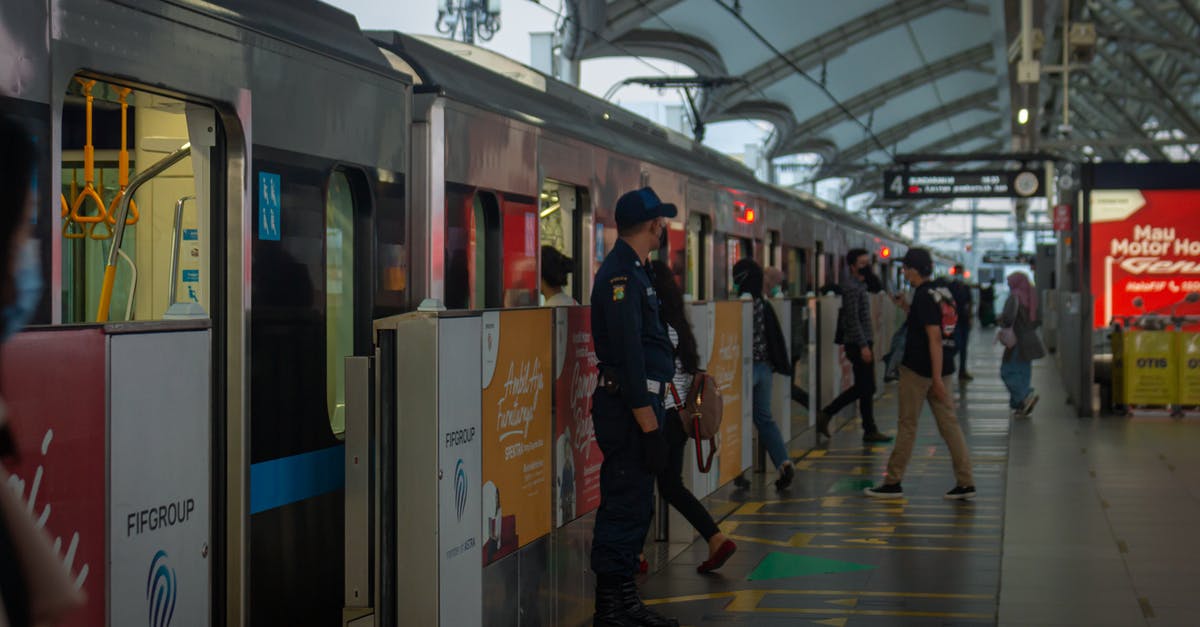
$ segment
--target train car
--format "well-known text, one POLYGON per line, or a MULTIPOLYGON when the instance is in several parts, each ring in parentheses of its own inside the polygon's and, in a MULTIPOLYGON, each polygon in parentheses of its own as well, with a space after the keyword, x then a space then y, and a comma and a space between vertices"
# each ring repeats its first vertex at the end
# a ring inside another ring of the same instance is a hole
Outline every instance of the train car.
MULTIPOLYGON (((739 163, 597 98, 481 49, 431 38, 361 30, 352 16, 314 0, 280 3, 239 0, 64 0, 0 4, 0 57, 17 61, 0 65, 0 111, 27 124, 40 148, 34 229, 47 289, 33 328, 10 341, 0 377, 14 413, 22 448, 42 451, 15 468, 17 480, 46 475, 38 500, 55 505, 46 529, 69 540, 68 566, 92 600, 71 625, 142 623, 158 599, 132 585, 166 568, 180 607, 199 624, 336 624, 347 602, 344 537, 345 356, 373 354, 372 321, 427 305, 457 309, 505 309, 539 305, 539 247, 553 245, 577 264, 567 291, 586 305, 593 273, 617 238, 612 206, 622 192, 648 184, 681 209, 660 252, 690 297, 700 302, 733 298, 732 264, 747 256, 784 271, 799 320, 806 320, 805 295, 838 278, 846 250, 861 246, 877 256, 881 271, 910 244, 899 236, 811 196, 763 184, 739 163), (146 343, 130 371, 115 371, 114 350, 136 338, 146 343), (205 337, 186 359, 173 353, 172 337, 205 337), (96 362, 61 363, 100 337, 96 362), (145 495, 176 499, 187 517, 145 495), (200 487, 194 496, 174 496, 187 480, 200 487), (184 362, 201 371, 168 381, 184 362), (155 408, 123 419, 122 407, 155 408), (182 394, 189 381, 202 393, 182 394)), ((807 349, 807 332, 792 334, 807 349)))

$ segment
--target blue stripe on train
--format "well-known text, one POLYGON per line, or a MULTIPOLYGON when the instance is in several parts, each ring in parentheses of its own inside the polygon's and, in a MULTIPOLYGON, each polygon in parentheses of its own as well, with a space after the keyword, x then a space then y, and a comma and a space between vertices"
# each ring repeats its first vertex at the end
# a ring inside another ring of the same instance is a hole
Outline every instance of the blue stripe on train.
POLYGON ((332 447, 298 455, 252 464, 250 470, 250 514, 256 514, 344 488, 344 444, 332 447))

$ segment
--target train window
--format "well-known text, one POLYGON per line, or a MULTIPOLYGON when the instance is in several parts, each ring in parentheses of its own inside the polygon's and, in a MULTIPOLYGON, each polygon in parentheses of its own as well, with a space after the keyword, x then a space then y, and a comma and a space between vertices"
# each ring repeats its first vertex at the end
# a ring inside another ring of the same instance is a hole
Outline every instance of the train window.
POLYGON ((666 261, 671 270, 677 285, 681 290, 685 290, 687 266, 686 255, 686 249, 687 235, 682 217, 669 221, 667 234, 666 251, 666 261))
POLYGON ((216 143, 217 118, 209 107, 78 75, 71 80, 62 108, 61 191, 54 204, 61 216, 61 297, 60 321, 74 323, 102 320, 119 321, 208 316, 210 299, 211 161, 216 143), (117 225, 121 198, 140 173, 160 164, 170 166, 135 189, 122 226, 117 225), (113 235, 123 230, 122 242, 115 260, 115 279, 106 284, 105 277, 113 235))
POLYGON ((753 258, 753 245, 751 240, 743 238, 733 237, 728 237, 726 241, 726 255, 727 273, 726 277, 729 288, 729 298, 735 298, 738 296, 737 291, 738 287, 733 280, 732 276, 733 266, 740 260, 744 258, 753 258))
POLYGON ((778 231, 771 231, 768 238, 767 265, 773 267, 781 267, 780 252, 780 236, 778 231))
POLYGON ((578 234, 578 222, 576 214, 578 197, 574 186, 545 179, 540 196, 539 229, 540 246, 549 246, 574 259, 573 272, 567 275, 567 282, 564 291, 579 301, 578 279, 581 262, 580 255, 576 254, 578 234))
POLYGON ((354 353, 355 219, 355 203, 350 181, 345 171, 335 169, 329 180, 325 206, 325 237, 326 353, 326 393, 330 424, 335 435, 342 436, 345 430, 345 377, 344 358, 354 353))
POLYGON ((708 237, 710 230, 708 217, 698 214, 689 215, 686 237, 686 274, 684 292, 699 300, 704 300, 708 296, 706 287, 707 283, 706 266, 710 255, 707 249, 708 237))
POLYGON ((787 259, 785 273, 787 284, 787 295, 793 298, 802 297, 808 290, 808 283, 806 257, 806 250, 793 248, 787 250, 787 259))

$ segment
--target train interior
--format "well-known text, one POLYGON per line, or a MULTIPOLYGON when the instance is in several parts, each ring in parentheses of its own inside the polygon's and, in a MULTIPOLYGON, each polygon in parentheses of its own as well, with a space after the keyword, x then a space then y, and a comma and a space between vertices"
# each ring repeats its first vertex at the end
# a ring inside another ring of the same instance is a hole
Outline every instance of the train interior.
POLYGON ((210 304, 209 245, 211 219, 211 149, 215 144, 215 113, 210 107, 85 76, 75 76, 67 88, 62 114, 61 179, 61 322, 156 320, 181 312, 191 317, 206 317, 210 304), (139 173, 163 161, 189 143, 189 154, 136 189, 122 225, 118 224, 119 201, 139 173), (115 234, 124 230, 107 312, 99 312, 105 286, 106 265, 115 234))

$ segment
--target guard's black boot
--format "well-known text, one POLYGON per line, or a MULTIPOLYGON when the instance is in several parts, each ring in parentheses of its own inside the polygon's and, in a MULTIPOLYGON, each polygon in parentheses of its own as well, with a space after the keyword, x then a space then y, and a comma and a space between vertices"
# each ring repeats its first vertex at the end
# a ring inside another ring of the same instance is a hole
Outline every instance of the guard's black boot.
MULTIPOLYGON (((593 627, 642 627, 643 623, 631 612, 627 604, 623 587, 626 579, 616 576, 598 575, 597 580, 595 608, 593 627)), ((630 578, 627 583, 634 585, 634 581, 630 578)))
POLYGON ((639 597, 636 584, 632 579, 622 583, 621 589, 624 604, 629 614, 637 620, 637 624, 643 627, 680 627, 677 619, 665 617, 651 610, 643 604, 639 597))

